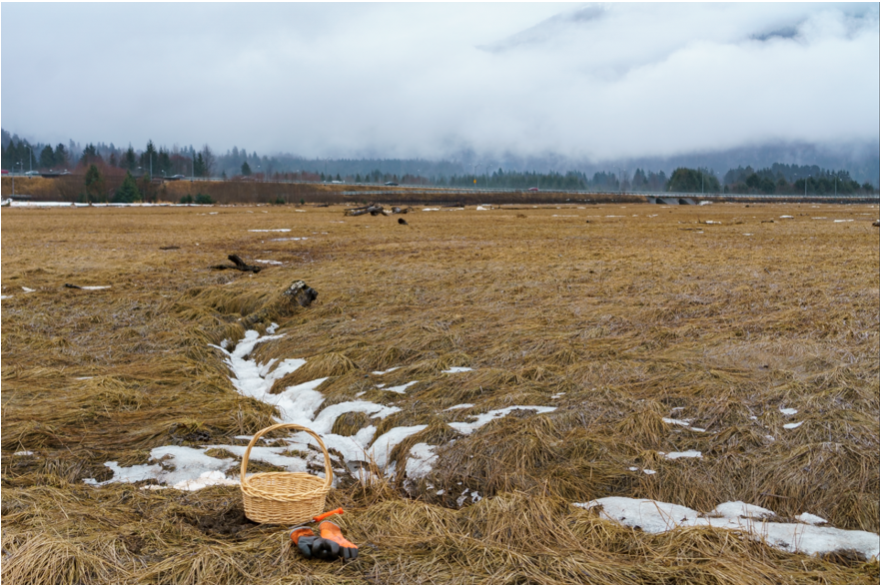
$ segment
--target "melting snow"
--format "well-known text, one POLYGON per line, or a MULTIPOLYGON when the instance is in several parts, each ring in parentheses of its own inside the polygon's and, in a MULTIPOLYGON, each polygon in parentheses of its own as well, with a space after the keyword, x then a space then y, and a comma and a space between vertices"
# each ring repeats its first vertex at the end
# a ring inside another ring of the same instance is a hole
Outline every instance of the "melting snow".
POLYGON ((111 288, 111 286, 82 286, 81 289, 86 290, 100 290, 107 289, 111 288))
POLYGON ((383 375, 394 371, 399 369, 401 367, 393 367, 389 369, 384 371, 373 371, 372 374, 375 375, 383 375))
POLYGON ((754 505, 748 504, 741 501, 734 501, 720 504, 712 511, 707 515, 715 517, 726 517, 731 518, 736 517, 765 519, 773 517, 776 515, 773 511, 754 505))
POLYGON ((789 215, 781 215, 780 218, 783 219, 793 219, 793 216, 789 215))
POLYGON ((448 408, 444 410, 446 411, 469 408, 474 406, 474 404, 468 403, 464 403, 462 404, 458 404, 448 408))
POLYGON ((404 394, 407 388, 413 385, 418 383, 420 381, 412 381, 401 385, 390 387, 384 390, 390 391, 401 394, 404 394))
POLYGON ((37 290, 23 286, 21 287, 24 292, 27 293, 35 292, 37 290))
POLYGON ((853 219, 836 219, 835 218, 834 223, 838 223, 853 222, 853 219))
POLYGON ((437 459, 435 452, 436 446, 432 446, 426 443, 420 442, 411 447, 409 453, 409 458, 406 465, 406 472, 408 477, 412 479, 422 478, 430 472, 437 459))
POLYGON ((397 427, 387 432, 374 441, 371 450, 374 461, 379 468, 385 468, 389 457, 393 447, 410 436, 420 432, 427 428, 427 425, 418 425, 407 427, 397 427))
MULTIPOLYGON (((864 531, 838 529, 830 527, 819 527, 806 523, 778 523, 741 517, 739 513, 753 506, 742 503, 725 503, 716 507, 716 512, 731 512, 731 516, 704 517, 694 510, 683 506, 646 499, 634 499, 623 497, 607 497, 584 503, 573 503, 578 507, 589 509, 601 506, 600 516, 605 519, 619 522, 627 526, 637 528, 649 533, 663 533, 679 527, 707 526, 744 532, 753 539, 764 542, 769 546, 789 552, 815 555, 844 550, 855 550, 869 560, 880 558, 880 535, 864 531)), ((767 511, 758 506, 751 510, 767 511)))
POLYGON ((799 521, 813 525, 825 524, 828 521, 816 515, 811 514, 806 512, 796 517, 799 521))
POLYGON ((535 411, 540 414, 555 411, 557 407, 535 406, 513 406, 504 408, 493 410, 483 414, 471 416, 476 421, 470 422, 455 422, 449 423, 449 426, 464 434, 469 434, 493 420, 507 415, 511 412, 518 409, 535 411))
POLYGON ((276 242, 295 241, 299 241, 309 239, 306 237, 290 237, 288 238, 274 238, 269 240, 272 242, 276 242))
POLYGON ((665 458, 668 459, 673 460, 681 458, 702 458, 701 451, 689 450, 682 452, 672 452, 665 454, 665 458))
POLYGON ((785 424, 784 423, 783 428, 788 429, 795 429, 801 426, 804 422, 802 420, 801 422, 785 424))
MULTIPOLYGON (((325 398, 317 389, 326 379, 319 379, 289 387, 277 394, 270 393, 273 384, 282 377, 293 372, 306 363, 303 359, 271 360, 265 364, 259 364, 249 357, 257 344, 283 337, 274 333, 278 326, 272 323, 264 336, 250 329, 231 352, 220 346, 213 346, 222 352, 231 372, 230 380, 239 393, 277 407, 280 416, 277 421, 302 425, 319 434, 328 448, 339 452, 350 466, 364 460, 371 451, 379 468, 386 468, 386 474, 393 473, 393 466, 388 464, 387 457, 396 445, 411 435, 425 429, 426 425, 394 428, 373 441, 377 427, 370 425, 360 430, 353 436, 340 436, 331 432, 338 417, 350 412, 361 412, 377 418, 384 418, 399 411, 398 407, 382 405, 365 401, 344 401, 320 410, 325 398)), ((238 463, 230 458, 212 458, 204 453, 211 448, 222 449, 240 458, 247 446, 214 445, 203 448, 165 446, 152 450, 151 457, 166 464, 167 470, 160 463, 120 468, 115 461, 106 464, 114 473, 113 479, 103 483, 88 481, 95 485, 113 482, 133 482, 152 478, 167 485, 192 490, 219 483, 218 476, 238 463)), ((252 449, 250 458, 285 468, 293 472, 306 472, 309 464, 323 466, 323 456, 308 447, 316 443, 310 435, 301 432, 292 435, 284 445, 273 447, 259 446, 252 449), (288 455, 290 450, 302 452, 304 457, 288 455)), ((422 459, 422 466, 429 466, 433 460, 422 447, 414 452, 417 460, 422 459)), ((243 436, 237 439, 251 440, 252 436, 243 436)))
POLYGON ((443 371, 441 371, 445 374, 451 374, 463 372, 468 372, 473 370, 473 368, 467 367, 452 367, 448 369, 443 371))
POLYGON ((794 415, 798 413, 798 410, 793 408, 780 408, 779 410, 782 414, 790 416, 790 415, 794 415))
POLYGON ((662 418, 662 421, 668 424, 682 426, 694 431, 705 432, 706 430, 702 428, 696 427, 691 427, 689 422, 693 421, 689 419, 685 420, 681 420, 672 418, 662 418))
POLYGON ((282 265, 283 263, 279 261, 271 260, 256 259, 255 262, 272 265, 282 265))
POLYGON ((289 232, 292 230, 290 229, 250 229, 249 232, 289 232))

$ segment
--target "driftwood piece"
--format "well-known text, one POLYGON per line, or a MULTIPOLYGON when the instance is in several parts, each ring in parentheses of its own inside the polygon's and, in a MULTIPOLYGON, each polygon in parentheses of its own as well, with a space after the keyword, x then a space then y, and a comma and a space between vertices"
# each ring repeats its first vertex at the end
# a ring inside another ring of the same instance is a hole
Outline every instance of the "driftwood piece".
POLYGON ((318 293, 301 280, 296 280, 287 289, 274 295, 262 308, 243 319, 242 323, 245 328, 250 328, 256 325, 278 317, 291 314, 297 305, 301 307, 307 307, 317 298, 318 293))
POLYGON ((360 216, 368 213, 374 216, 380 214, 387 215, 387 212, 385 212, 383 206, 376 204, 370 204, 368 205, 349 209, 345 211, 345 216, 360 216))
POLYGON ((314 289, 310 287, 302 280, 296 280, 284 293, 284 294, 297 302, 301 307, 307 307, 317 298, 318 294, 314 289))
POLYGON ((232 269, 241 270, 239 271, 247 272, 260 273, 261 267, 257 266, 247 265, 237 254, 231 254, 227 258, 235 264, 233 265, 213 265, 211 268, 219 270, 232 269))
POLYGON ((399 218, 398 221, 399 224, 402 225, 408 225, 407 221, 402 218, 399 218))
POLYGON ((81 289, 83 288, 79 286, 74 284, 69 283, 65 283, 64 286, 65 288, 76 289, 81 289))

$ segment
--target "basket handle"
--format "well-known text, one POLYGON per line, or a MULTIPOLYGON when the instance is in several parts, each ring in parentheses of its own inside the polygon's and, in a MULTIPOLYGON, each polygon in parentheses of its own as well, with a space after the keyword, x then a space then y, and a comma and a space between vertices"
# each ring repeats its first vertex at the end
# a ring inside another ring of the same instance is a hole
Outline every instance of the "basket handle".
POLYGON ((242 484, 246 483, 246 472, 250 453, 252 448, 260 438, 264 434, 278 429, 285 428, 306 432, 316 439, 319 445, 323 451, 325 463, 325 475, 326 477, 325 488, 330 488, 333 477, 333 473, 329 454, 324 443, 318 435, 313 431, 303 426, 290 423, 279 423, 260 430, 250 441, 244 454, 241 465, 241 480, 242 484))

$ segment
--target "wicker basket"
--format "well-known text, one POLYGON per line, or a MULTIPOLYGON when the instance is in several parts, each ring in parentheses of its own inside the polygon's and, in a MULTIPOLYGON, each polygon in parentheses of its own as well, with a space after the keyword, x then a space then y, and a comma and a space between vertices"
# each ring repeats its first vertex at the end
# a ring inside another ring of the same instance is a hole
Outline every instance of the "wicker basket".
POLYGON ((243 496, 245 515, 251 520, 259 523, 292 525, 307 522, 324 511, 325 498, 331 486, 333 475, 329 454, 322 440, 316 433, 300 425, 283 423, 268 427, 258 432, 251 440, 243 457, 241 467, 241 488, 243 496), (304 473, 275 472, 269 473, 257 473, 247 478, 246 473, 251 449, 264 433, 283 428, 307 432, 316 439, 324 453, 326 479, 304 473))

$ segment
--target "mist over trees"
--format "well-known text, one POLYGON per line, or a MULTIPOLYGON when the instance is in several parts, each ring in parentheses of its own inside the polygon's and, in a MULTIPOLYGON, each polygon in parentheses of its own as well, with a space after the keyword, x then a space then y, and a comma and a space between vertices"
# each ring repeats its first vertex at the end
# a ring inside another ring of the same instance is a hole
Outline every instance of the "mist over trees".
MULTIPOLYGON (((118 197, 146 199, 151 195, 150 182, 152 178, 218 178, 245 181, 338 181, 346 183, 377 184, 394 183, 431 186, 616 192, 653 192, 767 194, 835 194, 846 195, 873 191, 880 180, 880 156, 843 156, 853 167, 835 170, 829 167, 769 162, 758 168, 767 157, 785 154, 774 146, 734 149, 724 152, 659 159, 646 158, 618 163, 583 163, 556 156, 522 159, 510 156, 500 157, 505 165, 465 150, 451 160, 353 158, 349 159, 312 159, 284 153, 269 156, 235 146, 224 153, 216 153, 207 143, 198 149, 193 146, 157 146, 151 139, 141 148, 99 142, 82 145, 72 140, 54 145, 28 141, 2 129, 2 169, 18 172, 59 172, 64 170, 85 175, 95 168, 104 179, 114 178, 117 186, 124 180, 124 192, 118 197), (755 168, 750 164, 725 167, 724 161, 738 161, 751 158, 755 160, 755 168), (674 161, 679 161, 668 177, 664 168, 674 161), (722 179, 711 168, 728 168, 722 179), (719 165, 698 164, 706 161, 723 164, 719 165)), ((804 147, 805 156, 829 159, 827 153, 804 147)))

